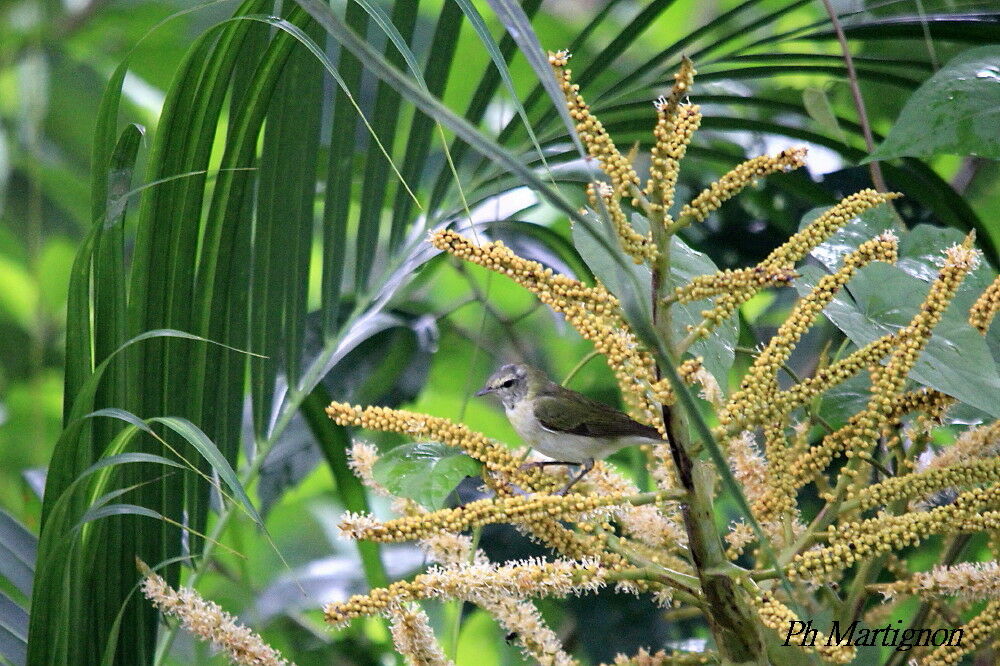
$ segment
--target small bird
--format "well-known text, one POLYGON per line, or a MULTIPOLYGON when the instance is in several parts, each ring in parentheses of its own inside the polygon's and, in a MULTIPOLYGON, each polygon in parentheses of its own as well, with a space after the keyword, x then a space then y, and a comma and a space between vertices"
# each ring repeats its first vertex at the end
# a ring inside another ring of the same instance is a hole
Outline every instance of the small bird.
POLYGON ((529 466, 560 465, 580 466, 580 471, 558 494, 564 494, 592 468, 596 459, 602 459, 624 447, 663 441, 655 428, 639 423, 620 411, 552 382, 542 371, 525 364, 507 364, 498 369, 476 395, 496 394, 500 397, 511 425, 523 440, 535 450, 554 460, 534 463, 529 466))

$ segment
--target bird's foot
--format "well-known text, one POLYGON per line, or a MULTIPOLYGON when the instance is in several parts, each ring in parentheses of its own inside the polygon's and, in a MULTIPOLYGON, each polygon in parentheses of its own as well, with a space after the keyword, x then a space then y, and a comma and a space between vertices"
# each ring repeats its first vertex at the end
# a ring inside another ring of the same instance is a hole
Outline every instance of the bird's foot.
POLYGON ((581 465, 579 473, 574 477, 559 491, 554 494, 561 496, 565 496, 571 488, 585 476, 593 468, 595 463, 594 459, 589 459, 581 465))
POLYGON ((547 460, 549 461, 537 461, 525 463, 519 466, 519 471, 527 471, 538 468, 539 469, 548 466, 577 466, 579 463, 564 461, 547 460))

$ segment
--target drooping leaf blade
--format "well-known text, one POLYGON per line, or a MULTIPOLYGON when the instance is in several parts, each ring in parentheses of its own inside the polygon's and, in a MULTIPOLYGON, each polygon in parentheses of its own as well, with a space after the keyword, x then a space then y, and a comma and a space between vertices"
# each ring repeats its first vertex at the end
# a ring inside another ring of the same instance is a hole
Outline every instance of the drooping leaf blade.
POLYGON ((458 449, 436 442, 415 442, 401 445, 380 456, 373 468, 374 479, 395 495, 414 500, 429 510, 441 508, 449 495, 465 477, 478 475, 482 465, 458 449))

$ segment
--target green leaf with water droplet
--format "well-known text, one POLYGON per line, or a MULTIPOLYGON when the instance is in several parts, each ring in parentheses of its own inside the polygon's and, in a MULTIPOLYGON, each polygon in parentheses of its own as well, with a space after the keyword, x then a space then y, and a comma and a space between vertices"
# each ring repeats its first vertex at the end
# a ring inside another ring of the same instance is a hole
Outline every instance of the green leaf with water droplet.
POLYGON ((883 160, 906 156, 927 157, 937 154, 972 155, 1000 159, 1000 45, 991 45, 967 50, 955 57, 916 90, 907 101, 897 121, 884 141, 867 160, 883 160))

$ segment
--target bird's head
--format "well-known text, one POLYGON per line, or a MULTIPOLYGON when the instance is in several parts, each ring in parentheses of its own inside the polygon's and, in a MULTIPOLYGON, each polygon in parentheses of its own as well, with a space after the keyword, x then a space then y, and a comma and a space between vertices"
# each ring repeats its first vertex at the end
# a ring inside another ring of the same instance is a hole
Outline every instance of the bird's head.
POLYGON ((499 368, 488 380, 484 388, 476 393, 477 396, 483 396, 489 393, 494 393, 498 395, 506 408, 511 408, 522 400, 531 396, 536 389, 540 382, 546 381, 545 376, 539 371, 525 364, 508 364, 499 368))

